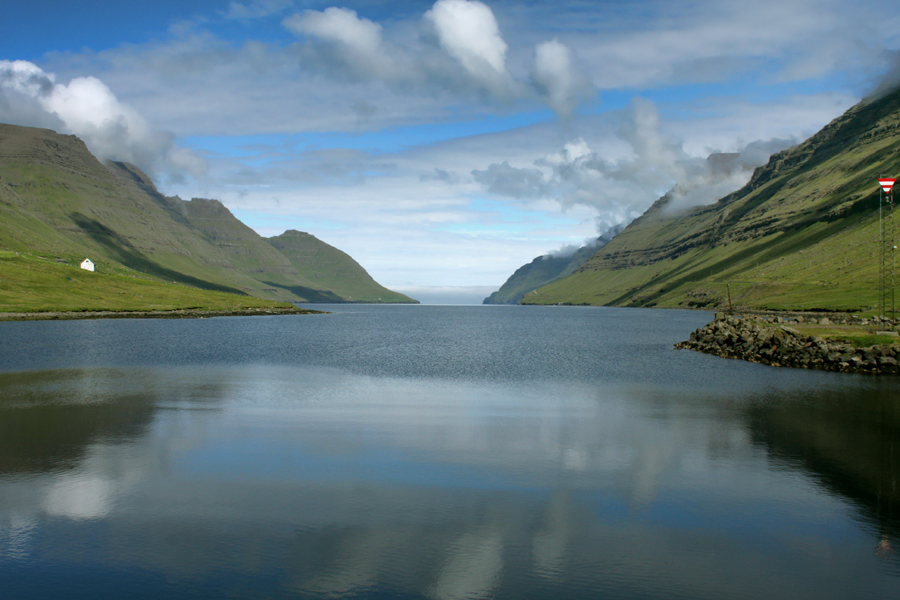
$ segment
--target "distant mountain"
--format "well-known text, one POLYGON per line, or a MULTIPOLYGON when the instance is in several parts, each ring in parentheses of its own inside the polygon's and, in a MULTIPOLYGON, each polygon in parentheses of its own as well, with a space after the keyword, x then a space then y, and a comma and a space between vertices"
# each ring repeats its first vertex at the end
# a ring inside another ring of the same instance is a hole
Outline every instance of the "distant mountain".
POLYGON ((767 164, 755 170, 749 184, 713 204, 681 212, 672 209, 673 199, 666 195, 570 275, 524 296, 523 304, 574 304, 716 308, 727 306, 729 293, 735 306, 750 308, 805 310, 867 310, 877 308, 879 286, 879 189, 877 177, 900 175, 900 90, 859 103, 800 145, 772 155, 767 164))
MULTIPOLYGON (((300 275, 312 283, 319 292, 322 301, 335 301, 330 298, 339 298, 339 301, 374 303, 403 303, 414 302, 409 297, 381 286, 366 272, 364 268, 344 252, 321 241, 311 234, 294 230, 288 230, 279 236, 268 238, 267 242, 280 252, 300 275)), ((312 290, 297 290, 302 294, 307 295, 316 293, 312 290)))
POLYGON ((589 259, 596 251, 607 243, 624 228, 623 224, 609 230, 592 243, 581 247, 573 253, 557 255, 552 254, 539 256, 529 263, 517 269, 499 289, 483 300, 483 304, 518 304, 526 294, 572 273, 589 259))
POLYGON ((56 258, 75 265, 87 256, 96 262, 99 272, 116 273, 136 272, 165 282, 289 302, 340 302, 361 300, 389 302, 416 302, 408 297, 387 291, 373 280, 358 276, 362 268, 347 255, 323 244, 335 252, 318 268, 312 258, 303 273, 331 272, 331 278, 308 278, 298 270, 294 260, 234 217, 219 201, 203 199, 184 200, 161 195, 147 176, 131 164, 113 162, 102 165, 77 137, 63 135, 47 130, 0 124, 0 251, 12 251, 56 258))

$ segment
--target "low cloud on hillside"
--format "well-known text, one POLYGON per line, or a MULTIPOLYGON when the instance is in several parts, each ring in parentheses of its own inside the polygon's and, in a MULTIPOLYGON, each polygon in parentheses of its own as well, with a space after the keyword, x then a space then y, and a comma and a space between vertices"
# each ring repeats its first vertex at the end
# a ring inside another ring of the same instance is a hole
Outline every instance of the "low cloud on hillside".
POLYGON ((545 198, 554 199, 564 206, 582 205, 596 209, 599 233, 620 224, 629 222, 641 214, 656 200, 668 192, 673 197, 669 210, 680 210, 713 202, 747 183, 754 168, 765 164, 771 154, 795 144, 794 139, 774 139, 754 142, 728 154, 713 154, 708 158, 687 154, 680 141, 664 134, 655 104, 638 97, 622 115, 618 137, 629 145, 632 155, 621 158, 609 159, 599 155, 580 137, 565 144, 560 151, 535 160, 531 166, 515 167, 505 161, 471 172, 474 178, 488 193, 526 200, 545 198))
POLYGON ((61 133, 74 134, 81 138, 98 158, 130 162, 151 174, 177 180, 187 175, 197 177, 206 172, 206 162, 189 150, 177 147, 172 134, 156 130, 130 106, 119 101, 107 86, 94 76, 74 78, 66 84, 58 83, 54 74, 46 72, 31 62, 0 60, 0 122, 52 129, 61 133))

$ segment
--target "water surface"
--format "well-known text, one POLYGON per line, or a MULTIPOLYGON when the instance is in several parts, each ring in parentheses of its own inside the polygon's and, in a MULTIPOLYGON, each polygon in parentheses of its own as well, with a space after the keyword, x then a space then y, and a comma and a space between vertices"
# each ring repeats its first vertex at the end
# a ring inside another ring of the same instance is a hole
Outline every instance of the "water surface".
POLYGON ((896 481, 900 464, 900 387, 895 379, 775 368, 671 349, 711 315, 697 312, 561 307, 332 306, 330 315, 167 320, 136 320, 0 323, 0 595, 4 598, 66 597, 273 598, 890 598, 900 584, 900 505, 896 481))

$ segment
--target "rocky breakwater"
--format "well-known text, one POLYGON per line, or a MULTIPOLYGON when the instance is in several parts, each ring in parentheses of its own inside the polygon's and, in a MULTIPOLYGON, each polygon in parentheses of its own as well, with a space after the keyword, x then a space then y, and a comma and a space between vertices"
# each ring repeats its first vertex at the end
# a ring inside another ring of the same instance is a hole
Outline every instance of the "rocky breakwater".
POLYGON ((885 344, 859 348, 847 343, 823 339, 815 336, 806 336, 789 326, 760 324, 748 319, 718 313, 713 321, 692 333, 689 340, 675 345, 676 349, 691 349, 727 358, 735 358, 769 365, 849 372, 899 374, 900 344, 885 344))

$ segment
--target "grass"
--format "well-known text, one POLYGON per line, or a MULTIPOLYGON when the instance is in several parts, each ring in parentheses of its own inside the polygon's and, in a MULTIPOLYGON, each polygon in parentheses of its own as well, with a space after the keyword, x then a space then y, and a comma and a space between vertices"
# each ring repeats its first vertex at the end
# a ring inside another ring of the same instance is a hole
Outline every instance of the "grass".
POLYGON ((85 271, 78 266, 81 259, 76 257, 63 257, 67 264, 52 258, 0 250, 0 312, 127 311, 214 310, 236 310, 256 308, 288 308, 294 305, 252 297, 199 289, 179 284, 162 282, 118 266, 99 263, 95 272, 85 271))
POLYGON ((135 187, 121 184, 112 173, 89 156, 71 155, 67 158, 84 158, 87 172, 75 173, 51 165, 0 161, 0 175, 15 193, 0 195, 0 249, 54 257, 91 257, 94 261, 119 264, 133 273, 142 273, 165 282, 177 281, 187 287, 237 294, 244 293, 277 301, 346 301, 350 295, 356 301, 410 302, 409 298, 379 286, 351 257, 316 240, 317 244, 330 250, 330 255, 311 257, 309 278, 275 247, 237 219, 219 203, 203 200, 189 201, 153 197, 135 187))
POLYGON ((266 241, 285 256, 302 277, 313 283, 314 289, 299 292, 301 296, 322 297, 324 301, 382 303, 403 303, 414 302, 409 296, 385 288, 379 284, 349 255, 307 233, 290 230, 266 241), (328 295, 337 297, 332 299, 328 295))
MULTIPOLYGON (((750 309, 761 310, 879 312, 879 194, 875 179, 882 173, 900 172, 900 138, 892 132, 900 125, 900 93, 878 106, 863 107, 858 113, 876 114, 877 125, 851 115, 830 131, 847 130, 828 139, 814 139, 788 152, 784 163, 771 162, 757 183, 720 202, 679 215, 668 214, 661 201, 598 252, 577 272, 525 296, 523 302, 531 304, 579 304, 720 309, 728 307, 728 289, 735 310, 750 309)), ((900 239, 900 221, 894 230, 900 239)))
POLYGON ((879 335, 875 333, 877 329, 872 326, 848 325, 820 325, 798 324, 791 323, 790 327, 799 331, 802 335, 818 337, 832 341, 848 343, 858 348, 886 344, 890 345, 900 343, 900 337, 893 335, 879 335))

